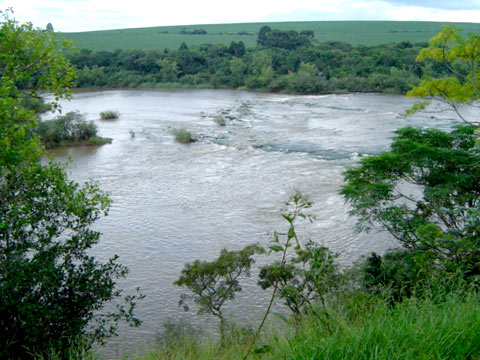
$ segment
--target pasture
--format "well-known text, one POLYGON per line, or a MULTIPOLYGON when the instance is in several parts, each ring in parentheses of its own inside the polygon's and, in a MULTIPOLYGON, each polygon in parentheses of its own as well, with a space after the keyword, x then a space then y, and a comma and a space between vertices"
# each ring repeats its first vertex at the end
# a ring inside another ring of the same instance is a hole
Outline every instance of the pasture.
POLYGON ((71 33, 59 33, 63 38, 73 40, 78 47, 97 51, 101 50, 112 51, 116 49, 133 49, 150 50, 177 49, 184 42, 190 47, 195 45, 208 44, 221 44, 228 45, 233 41, 243 41, 247 47, 256 47, 257 32, 262 26, 267 25, 273 29, 302 31, 303 30, 313 30, 315 34, 315 42, 336 41, 343 41, 355 45, 365 45, 369 46, 387 43, 404 41, 417 42, 426 42, 439 31, 443 25, 452 24, 464 29, 464 33, 480 32, 480 24, 472 23, 405 22, 397 21, 315 21, 313 22, 288 22, 254 23, 172 26, 108 30, 71 33), (205 30, 208 34, 191 34, 192 30, 205 30))

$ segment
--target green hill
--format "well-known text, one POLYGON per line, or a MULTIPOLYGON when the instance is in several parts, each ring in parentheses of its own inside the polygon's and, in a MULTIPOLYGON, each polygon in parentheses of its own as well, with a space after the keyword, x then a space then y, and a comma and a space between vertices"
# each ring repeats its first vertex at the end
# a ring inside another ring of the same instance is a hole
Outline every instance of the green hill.
POLYGON ((243 41, 247 47, 254 47, 256 43, 257 33, 262 26, 267 25, 273 29, 302 31, 303 30, 314 30, 316 42, 332 41, 344 41, 354 45, 373 45, 403 41, 420 42, 427 41, 439 31, 442 25, 452 24, 464 29, 464 33, 475 32, 480 32, 480 24, 474 23, 406 22, 392 21, 319 21, 315 22, 290 22, 223 24, 205 25, 171 26, 110 30, 70 33, 59 33, 63 38, 74 40, 78 47, 94 50, 137 49, 177 49, 184 42, 189 46, 209 43, 229 45, 233 41, 243 41), (190 34, 195 30, 205 30, 208 34, 190 34))

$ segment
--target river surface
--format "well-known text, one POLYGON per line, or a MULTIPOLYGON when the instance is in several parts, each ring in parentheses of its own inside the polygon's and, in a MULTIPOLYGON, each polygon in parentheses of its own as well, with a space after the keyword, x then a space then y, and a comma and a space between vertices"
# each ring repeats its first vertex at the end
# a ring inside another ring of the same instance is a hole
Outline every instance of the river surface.
MULTIPOLYGON (((312 239, 338 253, 340 263, 347 265, 362 255, 372 251, 381 252, 396 245, 386 233, 357 234, 353 231, 355 220, 348 215, 348 207, 338 193, 345 167, 355 164, 363 155, 376 154, 388 149, 394 129, 406 126, 449 128, 452 119, 433 119, 428 116, 416 116, 406 119, 401 115, 413 102, 401 96, 360 94, 313 96, 278 95, 216 90, 118 90, 76 93, 71 101, 61 101, 63 113, 77 109, 97 124, 100 135, 114 139, 112 144, 98 147, 75 147, 54 151, 58 160, 72 159, 71 178, 80 182, 90 179, 98 181, 102 189, 108 191, 113 202, 109 215, 96 223, 95 228, 103 234, 93 253, 103 261, 118 253, 119 261, 129 267, 131 273, 118 284, 128 294, 139 285, 146 298, 138 304, 137 315, 144 323, 138 328, 121 327, 119 337, 113 339, 99 352, 106 358, 115 358, 138 351, 154 341, 165 321, 185 319, 198 327, 215 329, 215 321, 207 316, 197 317, 194 310, 185 314, 177 305, 182 290, 173 285, 185 263, 196 259, 213 260, 223 248, 236 250, 255 242, 267 245, 273 231, 287 231, 286 223, 279 215, 289 195, 298 190, 310 197, 314 204, 312 211, 316 218, 314 223, 300 226, 304 238, 312 239), (187 145, 176 143, 172 129, 187 128, 198 138, 197 142, 187 145), (119 120, 99 121, 99 112, 112 109, 120 113, 119 120), (218 125, 212 119, 220 113, 227 121, 225 128, 218 125)), ((245 279, 244 290, 226 308, 227 312, 242 324, 257 325, 270 293, 256 287, 256 278, 245 279)), ((261 264, 274 259, 263 257, 256 262, 261 264)))

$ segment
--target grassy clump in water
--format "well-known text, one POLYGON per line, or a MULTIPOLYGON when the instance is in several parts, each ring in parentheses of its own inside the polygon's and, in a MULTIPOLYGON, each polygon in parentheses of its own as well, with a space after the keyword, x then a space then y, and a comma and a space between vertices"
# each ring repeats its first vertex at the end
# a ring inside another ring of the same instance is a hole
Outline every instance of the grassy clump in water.
POLYGON ((225 118, 221 115, 216 115, 218 116, 215 116, 213 120, 217 125, 222 126, 226 126, 226 122, 225 118))
POLYGON ((196 141, 196 139, 192 136, 191 132, 183 128, 181 129, 174 129, 171 133, 175 136, 175 140, 180 143, 185 144, 191 143, 196 141))
POLYGON ((108 110, 106 111, 100 112, 100 114, 99 115, 101 120, 114 120, 119 118, 119 113, 114 111, 108 110))

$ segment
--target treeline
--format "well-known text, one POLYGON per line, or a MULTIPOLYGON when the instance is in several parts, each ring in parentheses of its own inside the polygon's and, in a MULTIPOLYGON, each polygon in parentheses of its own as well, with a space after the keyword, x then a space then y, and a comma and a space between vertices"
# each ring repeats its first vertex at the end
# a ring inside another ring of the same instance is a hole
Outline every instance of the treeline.
POLYGON ((422 75, 439 76, 444 70, 440 63, 427 66, 414 60, 420 49, 426 47, 428 43, 415 43, 405 42, 372 46, 353 46, 345 42, 329 41, 315 45, 313 39, 314 35, 312 31, 280 31, 264 27, 259 31, 256 48, 247 49, 242 41, 238 42, 232 41, 229 46, 206 44, 190 48, 184 43, 176 50, 151 51, 137 50, 94 51, 83 49, 70 55, 70 61, 79 69, 76 85, 82 88, 108 88, 139 87, 148 88, 165 87, 168 83, 183 87, 236 88, 261 89, 276 92, 283 92, 303 94, 315 94, 339 92, 367 92, 404 93, 410 89, 410 85, 416 85, 422 75))

